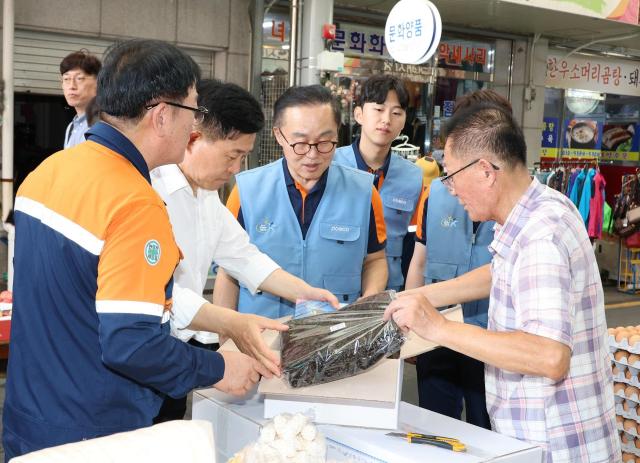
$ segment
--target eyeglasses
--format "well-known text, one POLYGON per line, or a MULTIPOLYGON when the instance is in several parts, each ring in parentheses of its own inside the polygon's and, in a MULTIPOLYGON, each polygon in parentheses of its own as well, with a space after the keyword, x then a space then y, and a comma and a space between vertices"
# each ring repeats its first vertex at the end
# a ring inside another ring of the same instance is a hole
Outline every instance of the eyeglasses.
MULTIPOLYGON (((446 176, 441 179, 442 184, 446 186, 448 189, 452 189, 453 187, 452 177, 464 170, 479 162, 483 158, 479 158, 469 163, 461 168, 446 176)), ((494 170, 500 170, 500 168, 487 160, 494 170)))
POLYGON ((294 153, 300 156, 305 155, 310 152, 311 148, 315 147, 317 152, 321 154, 327 154, 333 151, 338 142, 336 141, 322 141, 315 143, 298 142, 296 143, 290 144, 280 129, 278 128, 279 133, 288 145, 293 149, 294 153))
POLYGON ((157 106, 162 103, 172 106, 180 108, 189 110, 194 112, 195 123, 199 124, 203 122, 205 115, 209 113, 209 110, 203 106, 193 107, 167 101, 162 101, 147 105, 145 107, 146 110, 149 110, 157 106))

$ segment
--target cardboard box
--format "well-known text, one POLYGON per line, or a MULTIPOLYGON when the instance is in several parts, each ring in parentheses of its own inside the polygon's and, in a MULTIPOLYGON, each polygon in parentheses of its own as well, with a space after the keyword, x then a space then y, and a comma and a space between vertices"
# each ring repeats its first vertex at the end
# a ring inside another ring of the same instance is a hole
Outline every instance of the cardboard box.
MULTIPOLYGON (((372 368, 361 374, 328 383, 298 388, 291 388, 285 378, 262 378, 257 392, 264 395, 264 418, 271 418, 281 413, 303 413, 313 416, 315 423, 332 424, 387 429, 397 429, 402 386, 404 359, 432 350, 438 346, 410 333, 401 350, 399 359, 385 358, 372 368)), ((266 343, 277 351, 280 347, 278 332, 269 331, 264 334, 266 343)), ((442 311, 449 320, 463 321, 461 306, 442 311)), ((222 350, 237 349, 231 342, 221 346, 222 350)))

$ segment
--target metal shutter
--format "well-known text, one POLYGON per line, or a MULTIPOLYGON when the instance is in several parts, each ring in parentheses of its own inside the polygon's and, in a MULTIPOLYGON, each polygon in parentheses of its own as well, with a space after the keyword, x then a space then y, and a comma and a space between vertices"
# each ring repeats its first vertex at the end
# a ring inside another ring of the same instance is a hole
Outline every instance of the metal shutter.
MULTIPOLYGON (((35 31, 15 29, 14 56, 14 86, 16 92, 29 92, 41 94, 62 94, 60 83, 59 64, 66 55, 74 51, 84 48, 101 58, 108 46, 112 44, 112 40, 35 31)), ((204 78, 211 78, 214 74, 214 52, 210 50, 192 49, 180 47, 193 58, 200 67, 204 78)))

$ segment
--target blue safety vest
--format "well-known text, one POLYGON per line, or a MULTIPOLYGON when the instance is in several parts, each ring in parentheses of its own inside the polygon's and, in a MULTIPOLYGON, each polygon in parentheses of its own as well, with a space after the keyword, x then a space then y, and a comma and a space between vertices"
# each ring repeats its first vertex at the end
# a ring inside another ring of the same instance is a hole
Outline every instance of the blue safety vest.
MULTIPOLYGON (((419 167, 395 154, 391 154, 388 171, 379 193, 382 199, 387 239, 386 254, 389 274, 387 288, 398 290, 405 284, 401 268, 401 262, 403 247, 403 240, 420 196, 422 185, 422 171, 419 167)), ((334 162, 349 167, 358 168, 352 144, 337 149, 334 158, 334 162)))
MULTIPOLYGON (((451 195, 440 179, 436 179, 431 184, 428 202, 426 232, 427 255, 424 270, 425 284, 448 280, 491 262, 492 257, 488 249, 494 235, 493 229, 495 222, 481 222, 474 235, 473 230, 473 222, 457 199, 451 195)), ((463 313, 465 322, 477 325, 486 328, 489 298, 463 304, 463 313)))
MULTIPOLYGON (((341 303, 351 303, 360 296, 363 264, 367 254, 372 188, 372 175, 358 170, 332 164, 329 168, 325 190, 304 239, 289 197, 284 177, 282 159, 264 166, 240 173, 236 177, 245 228, 251 240, 259 249, 267 254, 286 271, 303 279, 313 286, 325 288, 335 294, 341 303)), ((259 293, 254 296, 246 288, 241 285, 238 306, 239 312, 254 313, 273 319, 293 314, 293 306, 290 302, 268 293, 259 293)))

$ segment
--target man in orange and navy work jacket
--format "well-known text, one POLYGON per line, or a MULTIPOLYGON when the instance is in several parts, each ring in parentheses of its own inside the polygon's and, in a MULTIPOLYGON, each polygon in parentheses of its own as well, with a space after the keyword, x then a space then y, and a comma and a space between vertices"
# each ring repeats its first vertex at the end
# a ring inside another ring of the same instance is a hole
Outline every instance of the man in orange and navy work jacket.
POLYGON ((15 258, 14 311, 3 419, 3 443, 6 459, 43 448, 148 426, 157 413, 164 395, 179 397, 196 387, 212 386, 234 394, 245 394, 266 370, 255 360, 241 353, 218 353, 193 347, 170 336, 169 317, 174 270, 181 258, 164 204, 151 185, 149 169, 182 160, 194 121, 201 120, 207 108, 197 107, 196 85, 200 73, 195 61, 171 44, 152 40, 134 40, 114 45, 108 53, 98 79, 98 102, 104 120, 90 129, 85 142, 50 156, 21 184, 15 203, 15 258))
MULTIPOLYGON (((341 303, 350 303, 361 297, 385 290, 388 275, 385 255, 386 233, 381 200, 370 173, 332 163, 340 120, 340 112, 329 90, 318 85, 289 88, 276 102, 274 108, 274 135, 283 150, 284 158, 262 167, 236 175, 237 184, 226 204, 247 231, 253 243, 287 271, 303 279, 313 286, 324 288, 335 294, 341 303)), ((250 311, 273 319, 292 314, 292 303, 266 293, 253 295, 245 288, 240 287, 226 275, 218 273, 215 290, 223 304, 243 312, 250 311)))

